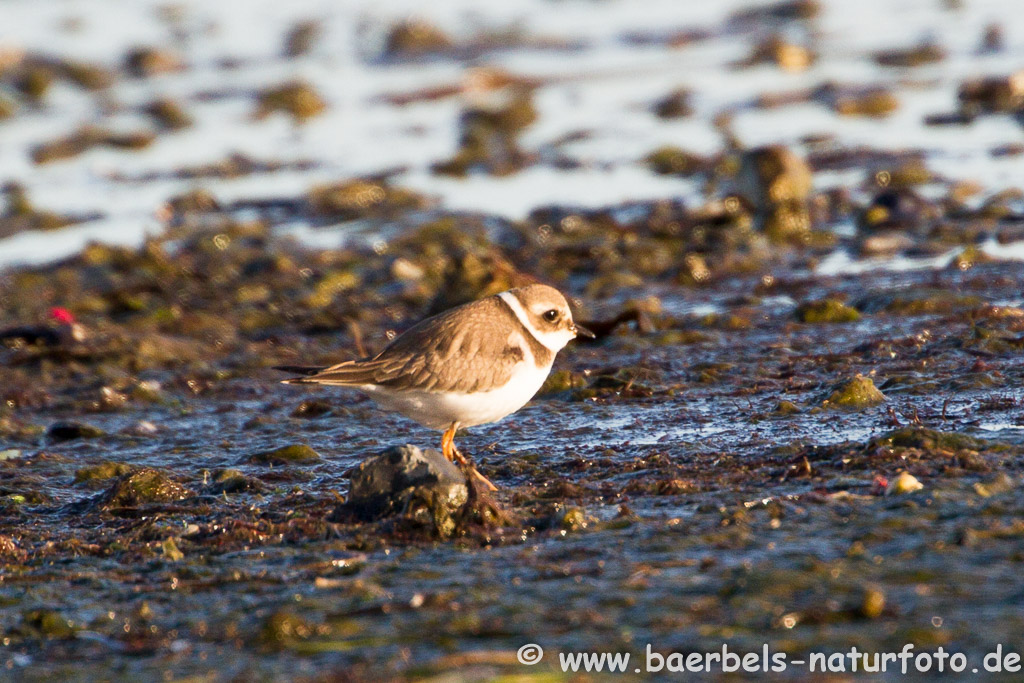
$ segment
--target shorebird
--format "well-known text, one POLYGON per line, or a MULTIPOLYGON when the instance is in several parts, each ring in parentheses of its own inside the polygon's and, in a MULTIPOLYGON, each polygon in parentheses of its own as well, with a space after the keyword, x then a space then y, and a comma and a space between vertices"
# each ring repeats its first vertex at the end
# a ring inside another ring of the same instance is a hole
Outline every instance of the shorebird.
MULTIPOLYGON (((535 395, 549 374, 557 352, 578 335, 593 337, 593 333, 574 322, 565 297, 556 289, 540 284, 516 288, 457 307, 422 321, 397 337, 378 355, 325 367, 279 366, 275 369, 303 375, 283 381, 288 384, 315 384, 350 387, 363 391, 380 406, 402 414, 431 429, 442 431, 442 454, 451 461, 468 462, 453 443, 457 429, 498 421, 521 408, 535 395)), ((474 469, 474 473, 492 490, 497 488, 474 469)))

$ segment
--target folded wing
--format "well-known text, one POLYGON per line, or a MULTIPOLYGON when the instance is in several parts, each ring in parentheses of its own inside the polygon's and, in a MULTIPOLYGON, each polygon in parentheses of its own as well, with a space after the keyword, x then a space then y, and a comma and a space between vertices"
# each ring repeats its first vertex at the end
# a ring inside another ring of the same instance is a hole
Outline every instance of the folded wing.
POLYGON ((293 384, 318 384, 348 386, 373 385, 389 388, 441 392, 470 393, 486 391, 500 387, 509 381, 517 363, 524 359, 525 340, 520 339, 513 325, 494 323, 507 319, 499 301, 492 296, 446 312, 423 321, 400 336, 374 358, 348 361, 325 368, 311 368, 299 366, 283 366, 279 369, 305 375, 284 381, 293 384))

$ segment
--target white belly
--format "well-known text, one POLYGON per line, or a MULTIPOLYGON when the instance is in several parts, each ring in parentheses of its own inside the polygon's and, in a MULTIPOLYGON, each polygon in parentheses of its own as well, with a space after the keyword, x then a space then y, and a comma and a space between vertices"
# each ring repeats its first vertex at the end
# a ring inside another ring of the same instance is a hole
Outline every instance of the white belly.
POLYGON ((524 363, 505 386, 485 392, 466 394, 419 391, 401 391, 369 385, 358 387, 382 407, 400 413, 431 429, 445 430, 454 422, 459 422, 463 428, 497 421, 521 408, 537 393, 550 371, 550 365, 539 369, 532 362, 524 363))

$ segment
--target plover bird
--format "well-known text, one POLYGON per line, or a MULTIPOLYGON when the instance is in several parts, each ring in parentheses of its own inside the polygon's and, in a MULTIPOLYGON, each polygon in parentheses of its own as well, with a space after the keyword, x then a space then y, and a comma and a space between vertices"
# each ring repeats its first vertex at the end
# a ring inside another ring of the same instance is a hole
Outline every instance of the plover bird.
MULTIPOLYGON (((316 384, 351 387, 361 390, 383 408, 393 410, 429 428, 442 431, 442 452, 447 459, 467 463, 454 444, 455 430, 497 421, 520 409, 536 394, 549 374, 557 352, 578 335, 594 337, 590 331, 574 323, 565 297, 557 289, 544 285, 527 285, 466 304, 425 319, 393 340, 384 350, 374 356, 326 367, 281 366, 276 369, 303 375, 283 381, 288 384, 316 384)), ((485 477, 476 473, 493 490, 497 490, 485 477)))

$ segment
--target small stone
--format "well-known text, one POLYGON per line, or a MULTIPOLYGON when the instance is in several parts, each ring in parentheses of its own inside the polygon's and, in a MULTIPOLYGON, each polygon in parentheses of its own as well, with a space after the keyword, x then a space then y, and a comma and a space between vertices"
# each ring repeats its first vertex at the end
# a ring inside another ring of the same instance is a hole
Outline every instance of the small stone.
POLYGON ((658 101, 653 107, 654 114, 660 118, 667 119, 686 117, 693 115, 693 108, 691 104, 692 93, 684 88, 674 91, 664 98, 658 101))
POLYGON ((740 193, 747 197, 758 209, 763 211, 787 202, 806 202, 812 191, 813 176, 810 167, 805 160, 784 146, 776 145, 751 149, 742 156, 738 180, 740 193))
POLYGON ((952 270, 966 271, 978 264, 991 262, 997 260, 988 254, 975 246, 969 246, 957 255, 950 263, 948 268, 952 270))
POLYGON ((796 310, 797 319, 804 323, 832 323, 853 322, 860 319, 860 313, 854 308, 836 299, 827 298, 822 300, 802 303, 796 310))
POLYGON ((47 609, 41 609, 28 612, 23 617, 23 628, 47 638, 70 638, 74 636, 75 630, 73 623, 60 613, 55 610, 47 609))
POLYGON ((908 472, 903 471, 893 480, 889 484, 886 490, 886 495, 897 495, 911 493, 923 489, 924 485, 915 477, 908 472))
POLYGON ((922 449, 927 451, 938 450, 958 452, 967 451, 981 451, 988 450, 993 447, 994 443, 986 440, 952 432, 944 432, 918 427, 905 427, 886 434, 871 441, 871 447, 910 448, 922 449))
POLYGON ((181 560, 185 557, 173 538, 166 538, 161 545, 162 553, 167 560, 171 562, 177 562, 181 560))
POLYGON ((886 601, 884 593, 877 588, 869 588, 865 590, 860 609, 861 616, 870 619, 874 619, 880 617, 885 609, 886 601))
POLYGON ((780 416, 786 416, 796 414, 802 412, 799 406, 792 402, 787 400, 781 400, 776 406, 772 413, 773 415, 780 416))
POLYGON ((568 506, 561 511, 558 522, 558 526, 567 531, 578 531, 587 527, 590 521, 583 508, 578 506, 568 506))
POLYGON ((20 458, 22 454, 22 451, 18 449, 7 449, 3 450, 0 450, 0 461, 14 460, 20 458))
POLYGON ((586 380, 583 375, 567 370, 559 370, 549 374, 538 393, 540 396, 559 393, 582 387, 586 385, 586 380))
POLYGON ((770 37, 754 47, 750 55, 738 65, 743 66, 752 66, 767 63, 772 63, 789 72, 798 72, 806 70, 815 60, 815 55, 805 47, 789 41, 779 35, 770 37))
POLYGON ((712 277, 712 272, 706 260, 702 255, 692 252, 686 254, 682 259, 678 279, 682 283, 694 285, 707 282, 712 277))
POLYGON ((1008 492, 1015 489, 1018 484, 1017 480, 1004 472, 999 474, 994 478, 986 482, 976 482, 973 486, 976 493, 981 496, 986 498, 1008 492))
POLYGON ((213 473, 213 481, 206 491, 215 494, 251 492, 259 492, 265 490, 266 486, 257 478, 247 476, 238 469, 219 469, 213 473))
POLYGON ((645 160, 651 170, 655 173, 663 175, 677 175, 683 177, 692 176, 708 169, 710 165, 706 159, 677 147, 671 146, 663 146, 648 154, 645 160))
POLYGON ((879 255, 892 254, 912 247, 915 243, 913 239, 903 232, 893 230, 866 236, 859 242, 859 250, 862 255, 869 257, 879 255))
POLYGON ((23 561, 26 555, 25 551, 19 549, 18 545, 16 540, 10 536, 0 535, 0 557, 9 560, 14 560, 23 561))
POLYGON ((874 55, 874 61, 879 65, 888 67, 911 68, 943 61, 946 56, 946 51, 940 46, 930 42, 926 42, 908 49, 894 49, 882 51, 874 55))
POLYGON ((833 107, 838 114, 845 116, 859 116, 881 118, 888 116, 899 108, 899 100, 893 93, 883 89, 871 89, 864 92, 853 92, 837 95, 833 103, 833 107))
POLYGON ((309 419, 331 414, 333 409, 332 405, 328 402, 317 400, 308 400, 300 403, 289 415, 292 417, 309 419))
POLYGON ((175 502, 192 496, 194 492, 174 481, 161 471, 151 468, 143 468, 135 472, 121 477, 105 492, 96 499, 101 509, 106 510, 127 507, 136 507, 147 504, 175 502))
POLYGON ((287 609, 280 609, 267 617, 259 633, 259 640, 264 647, 271 649, 280 649, 288 646, 298 640, 307 638, 316 632, 315 626, 311 624, 287 609))
POLYGON ((302 123, 323 113, 327 108, 327 104, 314 87, 306 82, 296 81, 269 88, 259 93, 256 117, 263 118, 272 113, 279 112, 290 114, 297 123, 302 123))
POLYGON ((805 203, 793 202, 785 202, 773 207, 764 215, 762 229, 765 234, 773 243, 796 242, 806 241, 810 239, 811 229, 811 218, 805 203))
POLYGON ((132 467, 125 463, 113 462, 107 461, 97 465, 82 467, 75 472, 74 482, 79 483, 91 481, 103 480, 125 475, 132 471, 132 467))
POLYGON ((415 58, 448 51, 453 47, 453 42, 441 29, 425 21, 419 20, 409 20, 395 25, 388 34, 385 43, 385 55, 394 58, 415 58))
POLYGON ((133 436, 148 437, 156 435, 161 430, 158 426, 151 422, 146 420, 141 420, 127 428, 122 432, 133 436))
POLYGON ((297 57, 307 54, 312 48, 314 44, 321 34, 321 30, 319 22, 312 20, 307 20, 299 22, 292 27, 287 34, 285 40, 284 54, 288 57, 297 57))
POLYGON ((306 444, 294 444, 267 451, 261 452, 253 455, 249 458, 249 462, 257 464, 271 465, 275 464, 308 463, 319 460, 320 456, 316 451, 306 444))
POLYGON ((983 35, 979 52, 984 53, 994 53, 999 52, 1005 49, 1005 37, 1001 23, 993 23, 986 26, 983 35))
POLYGON ((97 427, 85 423, 75 422, 58 422, 49 427, 48 434, 55 439, 60 440, 71 440, 83 438, 98 438, 104 436, 105 432, 97 427))
POLYGON ((151 47, 136 47, 129 51, 124 59, 124 68, 132 76, 141 78, 178 71, 184 68, 184 64, 179 56, 167 50, 151 47))
POLYGON ((139 382, 132 390, 132 397, 146 402, 155 403, 162 401, 164 397, 161 384, 155 380, 145 380, 139 382))
POLYGON ((970 110, 986 113, 1011 113, 1019 110, 1024 104, 1024 69, 1008 76, 996 76, 967 81, 961 85, 958 95, 961 107, 965 111, 970 110))
POLYGON ((428 207, 431 202, 428 198, 414 191, 401 187, 391 185, 381 180, 371 179, 354 179, 333 183, 313 186, 305 196, 311 212, 333 220, 353 220, 367 218, 395 216, 412 210, 428 207))
POLYGON ((861 375, 857 376, 843 383, 833 391, 823 403, 823 407, 858 409, 876 405, 886 401, 885 395, 876 387, 871 378, 861 375))
POLYGON ((413 445, 406 445, 392 448, 363 462, 352 473, 348 500, 343 507, 363 520, 400 513, 412 520, 434 528, 439 536, 446 537, 455 529, 453 517, 468 501, 468 490, 465 476, 461 470, 436 450, 428 449, 424 451, 413 445))
POLYGON ((178 102, 165 98, 153 101, 144 108, 144 112, 151 117, 164 129, 172 131, 184 129, 193 125, 193 119, 178 102))

